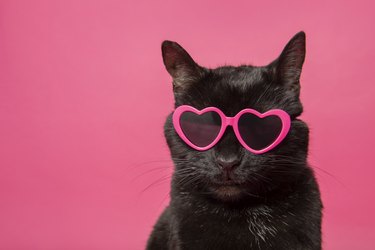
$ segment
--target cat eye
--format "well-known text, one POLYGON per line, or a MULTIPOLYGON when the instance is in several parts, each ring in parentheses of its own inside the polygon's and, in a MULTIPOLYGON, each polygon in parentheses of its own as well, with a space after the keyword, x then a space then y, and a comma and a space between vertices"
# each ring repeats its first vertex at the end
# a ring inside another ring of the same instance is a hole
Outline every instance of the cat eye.
POLYGON ((207 107, 202 110, 198 110, 191 106, 185 105, 177 107, 173 114, 173 124, 177 133, 184 142, 194 149, 201 151, 207 150, 214 146, 221 138, 226 130, 227 126, 232 126, 235 134, 242 146, 254 154, 262 154, 274 148, 285 138, 289 131, 291 123, 290 117, 285 111, 278 109, 272 109, 262 114, 253 109, 243 109, 238 114, 233 117, 228 117, 219 109, 215 107, 207 107))

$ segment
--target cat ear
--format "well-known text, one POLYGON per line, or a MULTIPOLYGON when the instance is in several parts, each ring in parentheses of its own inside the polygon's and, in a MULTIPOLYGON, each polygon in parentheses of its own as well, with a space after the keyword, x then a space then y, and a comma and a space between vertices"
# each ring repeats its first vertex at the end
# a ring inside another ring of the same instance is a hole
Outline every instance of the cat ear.
POLYGON ((162 44, 162 53, 164 64, 167 70, 173 79, 173 86, 175 91, 183 88, 191 84, 196 81, 201 77, 203 70, 192 58, 178 43, 170 41, 164 41, 162 44))
POLYGON ((302 31, 294 36, 287 44, 279 57, 276 61, 272 63, 276 74, 277 81, 283 85, 286 89, 291 91, 298 96, 300 91, 300 77, 302 68, 305 58, 306 34, 302 31))

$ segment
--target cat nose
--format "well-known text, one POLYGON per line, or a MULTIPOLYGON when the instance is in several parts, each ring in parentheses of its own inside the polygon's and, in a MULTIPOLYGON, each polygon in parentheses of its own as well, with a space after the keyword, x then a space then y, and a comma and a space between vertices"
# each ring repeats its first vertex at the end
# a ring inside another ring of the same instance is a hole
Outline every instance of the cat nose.
POLYGON ((226 157, 222 156, 218 156, 216 159, 216 161, 219 167, 226 171, 231 171, 235 168, 239 166, 241 162, 241 158, 240 158, 236 156, 226 157))

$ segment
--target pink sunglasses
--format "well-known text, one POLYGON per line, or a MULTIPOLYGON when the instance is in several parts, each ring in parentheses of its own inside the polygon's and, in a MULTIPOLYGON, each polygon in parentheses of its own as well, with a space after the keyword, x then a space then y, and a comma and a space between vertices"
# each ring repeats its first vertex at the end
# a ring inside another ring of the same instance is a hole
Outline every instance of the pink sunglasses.
POLYGON ((276 147, 286 136, 289 131, 291 123, 290 117, 285 111, 278 109, 272 109, 262 114, 252 109, 243 109, 238 114, 233 117, 228 117, 219 109, 215 107, 207 107, 200 111, 191 106, 185 105, 177 107, 173 114, 173 124, 177 133, 184 142, 194 149, 201 151, 207 150, 212 147, 220 140, 224 133, 227 126, 232 126, 235 134, 237 138, 243 147, 255 154, 262 154, 276 147))

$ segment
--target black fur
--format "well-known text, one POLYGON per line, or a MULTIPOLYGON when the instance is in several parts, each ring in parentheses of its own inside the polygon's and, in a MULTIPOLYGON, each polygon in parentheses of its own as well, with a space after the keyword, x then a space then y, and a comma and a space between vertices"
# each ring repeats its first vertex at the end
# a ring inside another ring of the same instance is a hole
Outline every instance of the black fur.
POLYGON ((228 116, 233 116, 245 108, 252 108, 262 112, 275 108, 283 109, 290 114, 292 121, 290 132, 281 144, 265 154, 255 155, 243 148, 237 140, 231 127, 228 127, 223 137, 213 148, 202 152, 192 149, 179 138, 173 127, 170 113, 165 124, 165 134, 175 166, 172 183, 170 204, 159 218, 149 239, 147 249, 231 249, 321 249, 321 203, 319 189, 312 170, 307 163, 309 131, 307 125, 297 118, 302 112, 302 105, 299 98, 300 87, 299 80, 305 54, 305 34, 301 32, 293 36, 277 60, 264 67, 246 66, 233 67, 227 66, 211 69, 204 68, 195 63, 186 51, 176 43, 168 41, 163 42, 162 48, 164 63, 173 80, 176 107, 185 104, 201 109, 210 106, 218 107, 228 116), (217 164, 218 159, 235 159, 240 162, 228 174, 217 164))

